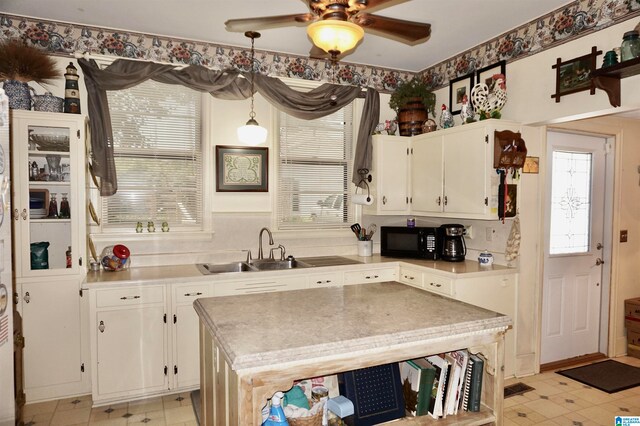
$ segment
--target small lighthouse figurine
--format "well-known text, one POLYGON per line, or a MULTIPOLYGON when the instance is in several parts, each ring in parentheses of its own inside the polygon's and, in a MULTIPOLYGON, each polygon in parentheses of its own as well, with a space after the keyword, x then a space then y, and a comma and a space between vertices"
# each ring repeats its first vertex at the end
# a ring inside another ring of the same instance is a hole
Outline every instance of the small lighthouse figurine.
POLYGON ((72 113, 79 114, 81 113, 80 106, 80 98, 78 82, 79 78, 76 67, 70 62, 66 69, 66 73, 64 74, 65 80, 65 92, 64 113, 72 113))

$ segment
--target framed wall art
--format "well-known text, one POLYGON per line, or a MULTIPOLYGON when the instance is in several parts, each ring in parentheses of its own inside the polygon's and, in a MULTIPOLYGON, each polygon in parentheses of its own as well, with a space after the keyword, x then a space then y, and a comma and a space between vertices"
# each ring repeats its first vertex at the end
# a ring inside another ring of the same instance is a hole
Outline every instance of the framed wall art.
POLYGON ((459 114, 461 111, 463 98, 466 94, 470 102, 471 90, 473 85, 474 77, 473 73, 472 73, 450 80, 449 89, 450 94, 449 111, 454 115, 459 114))
POLYGON ((268 192, 268 148, 250 147, 238 147, 217 145, 216 150, 216 192, 268 192))
POLYGON ((570 60, 564 61, 557 57, 557 63, 551 67, 556 70, 556 92, 550 96, 555 99, 556 103, 560 102, 562 96, 579 92, 589 90, 591 95, 595 94, 596 86, 591 84, 591 73, 596 70, 596 58, 603 52, 593 45, 591 53, 570 60))
POLYGON ((502 60, 496 63, 495 63, 483 68, 476 71, 476 84, 481 83, 485 83, 489 88, 490 92, 493 91, 493 86, 495 85, 495 81, 492 77, 497 74, 501 74, 505 76, 506 80, 506 61, 502 60))

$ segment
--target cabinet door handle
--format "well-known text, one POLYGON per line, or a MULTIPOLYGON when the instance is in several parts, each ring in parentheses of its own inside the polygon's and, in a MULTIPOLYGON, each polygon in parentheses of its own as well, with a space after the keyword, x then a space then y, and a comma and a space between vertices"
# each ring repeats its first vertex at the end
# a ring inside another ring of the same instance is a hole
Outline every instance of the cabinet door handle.
POLYGON ((99 324, 98 328, 101 333, 104 333, 105 329, 105 326, 103 321, 101 320, 99 324))
POLYGON ((134 296, 124 296, 120 298, 121 300, 138 299, 142 296, 136 295, 134 296))
POLYGON ((437 205, 440 206, 442 202, 442 197, 440 196, 438 196, 437 201, 437 205))
POLYGON ((386 205, 387 201, 386 195, 385 197, 384 195, 382 199, 383 205, 386 205))
POLYGON ((448 202, 447 196, 444 196, 444 204, 445 206, 449 203, 448 202))
POLYGON ((14 210, 14 218, 16 221, 19 220, 19 211, 16 207, 14 210))
POLYGON ((432 286, 436 286, 434 287, 440 288, 442 285, 438 283, 438 284, 431 282, 430 285, 432 286))
POLYGON ((26 220, 27 218, 27 213, 26 208, 24 208, 21 214, 21 218, 22 216, 23 220, 26 220))
POLYGON ((24 296, 23 299, 25 302, 26 303, 30 303, 30 293, 27 291, 24 296))
POLYGON ((201 292, 196 292, 194 293, 185 293, 184 296, 187 297, 198 296, 204 294, 201 292))
POLYGON ((415 277, 411 276, 404 275, 404 277, 405 279, 414 280, 414 278, 415 277))

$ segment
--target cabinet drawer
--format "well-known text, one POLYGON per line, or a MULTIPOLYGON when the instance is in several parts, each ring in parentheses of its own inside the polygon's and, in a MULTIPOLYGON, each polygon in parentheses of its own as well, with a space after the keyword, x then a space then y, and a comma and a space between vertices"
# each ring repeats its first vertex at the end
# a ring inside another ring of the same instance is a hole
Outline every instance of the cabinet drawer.
POLYGON ((195 285, 181 286, 177 286, 174 290, 175 302, 179 304, 187 303, 188 304, 192 303, 195 299, 203 297, 210 297, 210 284, 193 284, 195 285))
POLYGON ((316 274, 308 276, 307 283, 308 281, 308 288, 339 286, 343 284, 341 273, 325 273, 323 274, 316 274))
POLYGON ((98 308, 105 307, 120 306, 164 303, 164 287, 160 286, 139 286, 141 287, 120 288, 116 289, 96 290, 96 304, 98 308))
POLYGON ((423 273, 424 289, 433 292, 442 294, 448 296, 453 296, 453 280, 435 275, 423 273))
POLYGON ((400 271, 398 279, 401 282, 419 288, 423 288, 423 272, 413 269, 404 267, 400 267, 400 271))
POLYGON ((356 271, 346 272, 344 275, 345 284, 357 284, 371 282, 376 282, 393 281, 397 280, 396 268, 386 268, 384 269, 376 269, 365 271, 356 271))

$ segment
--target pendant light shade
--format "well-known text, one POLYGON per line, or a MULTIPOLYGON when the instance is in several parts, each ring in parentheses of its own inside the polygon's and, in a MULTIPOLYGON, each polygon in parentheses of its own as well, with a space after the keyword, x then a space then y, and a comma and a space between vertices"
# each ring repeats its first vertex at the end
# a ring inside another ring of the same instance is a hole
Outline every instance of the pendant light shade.
POLYGON ((245 32, 245 36, 251 38, 251 58, 250 62, 251 94, 251 104, 250 117, 246 124, 237 129, 237 135, 240 142, 249 145, 256 145, 264 143, 267 138, 267 130, 263 127, 261 127, 255 119, 254 104, 254 70, 253 66, 254 62, 254 39, 260 37, 260 33, 251 31, 245 32))
POLYGON ((260 126, 256 120, 252 118, 250 118, 245 125, 238 128, 237 131, 237 135, 240 142, 250 145, 257 145, 265 142, 267 137, 267 131, 264 127, 260 126))
POLYGON ((343 53, 354 48, 359 41, 364 37, 364 30, 359 26, 349 21, 333 20, 328 19, 312 23, 307 28, 308 35, 316 46, 331 54, 338 54, 343 53))

